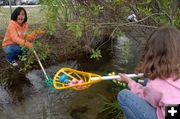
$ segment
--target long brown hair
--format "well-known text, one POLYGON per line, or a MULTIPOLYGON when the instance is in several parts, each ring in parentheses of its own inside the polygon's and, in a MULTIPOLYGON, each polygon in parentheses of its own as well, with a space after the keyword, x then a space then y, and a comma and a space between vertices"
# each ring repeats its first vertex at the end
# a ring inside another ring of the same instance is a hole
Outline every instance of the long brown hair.
POLYGON ((164 27, 157 29, 151 33, 151 34, 147 40, 145 47, 145 49, 140 62, 137 66, 136 71, 137 72, 143 72, 144 74, 144 75, 153 80, 154 79, 158 77, 162 79, 165 79, 172 76, 176 76, 176 78, 179 78, 180 76, 180 30, 179 32, 176 28, 170 27, 164 27))

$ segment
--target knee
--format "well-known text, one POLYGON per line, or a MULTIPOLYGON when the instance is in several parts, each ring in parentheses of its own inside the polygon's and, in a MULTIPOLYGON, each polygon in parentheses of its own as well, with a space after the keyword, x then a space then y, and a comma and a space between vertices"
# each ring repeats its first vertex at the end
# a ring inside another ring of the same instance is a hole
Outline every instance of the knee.
POLYGON ((17 47, 13 50, 17 53, 20 53, 21 52, 21 48, 19 47, 17 47))
POLYGON ((118 102, 121 104, 123 104, 125 100, 126 100, 128 95, 130 91, 128 89, 124 89, 120 91, 117 96, 118 102))

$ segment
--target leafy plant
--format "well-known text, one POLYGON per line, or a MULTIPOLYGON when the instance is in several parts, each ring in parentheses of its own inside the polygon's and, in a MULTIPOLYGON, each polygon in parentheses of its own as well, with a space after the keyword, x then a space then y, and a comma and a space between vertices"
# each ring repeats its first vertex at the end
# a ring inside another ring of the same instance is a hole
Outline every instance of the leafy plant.
MULTIPOLYGON (((19 56, 19 60, 22 62, 20 63, 21 65, 20 71, 24 72, 32 68, 32 66, 35 60, 33 59, 36 59, 33 52, 33 49, 29 49, 25 47, 22 47, 22 55, 19 56)), ((49 53, 49 49, 47 45, 42 43, 43 42, 38 41, 37 40, 34 44, 35 49, 37 52, 40 59, 40 60, 44 61, 47 57, 49 53)))
POLYGON ((92 49, 92 55, 90 57, 91 59, 95 59, 99 60, 102 56, 101 54, 101 50, 97 49, 93 50, 95 49, 92 49))
POLYGON ((53 34, 56 30, 57 20, 58 22, 59 11, 60 7, 59 9, 60 4, 59 0, 43 0, 40 2, 44 5, 44 9, 46 9, 46 22, 45 26, 47 30, 48 30, 50 34, 53 34))
MULTIPOLYGON (((92 0, 85 1, 75 0, 71 1, 71 0, 43 0, 41 1, 44 6, 46 10, 47 20, 46 27, 50 33, 54 33, 57 27, 63 27, 66 31, 70 31, 74 37, 71 38, 76 39, 86 45, 93 49, 98 46, 94 46, 95 42, 102 38, 95 39, 95 37, 102 37, 108 31, 109 37, 109 38, 113 37, 119 32, 125 32, 120 28, 127 25, 126 22, 128 21, 125 21, 128 15, 133 11, 137 15, 139 22, 134 25, 138 26, 139 25, 143 27, 147 27, 151 26, 158 27, 164 25, 172 25, 180 28, 179 12, 180 13, 178 6, 179 2, 178 0, 142 0, 131 2, 133 1, 115 0, 100 0, 96 1, 92 0), (147 16, 149 18, 142 19, 147 16)), ((92 58, 97 56, 93 55, 92 58)), ((101 44, 97 44, 101 46, 101 44)))
POLYGON ((166 24, 171 25, 177 27, 179 27, 179 23, 178 25, 177 23, 179 20, 177 16, 180 16, 178 15, 180 12, 179 13, 180 7, 179 9, 178 4, 180 4, 178 0, 146 0, 142 3, 139 3, 143 1, 136 2, 136 8, 133 8, 133 10, 137 9, 137 11, 136 11, 139 16, 149 16, 155 13, 157 13, 158 14, 153 16, 149 19, 153 19, 148 21, 149 23, 153 23, 152 20, 154 20, 154 25, 159 26, 168 25, 166 24))
POLYGON ((83 25, 79 22, 75 23, 67 23, 67 25, 70 31, 71 30, 75 36, 76 39, 80 39, 81 38, 83 33, 82 34, 82 29, 83 25))

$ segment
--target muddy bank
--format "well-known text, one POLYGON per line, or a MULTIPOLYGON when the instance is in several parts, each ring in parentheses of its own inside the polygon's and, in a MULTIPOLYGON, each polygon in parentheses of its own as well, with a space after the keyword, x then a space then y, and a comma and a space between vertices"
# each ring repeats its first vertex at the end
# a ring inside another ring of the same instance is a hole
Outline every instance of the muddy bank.
MULTIPOLYGON (((75 41, 68 44, 66 43, 67 41, 68 40, 64 41, 62 40, 54 37, 52 36, 45 36, 42 38, 42 42, 49 45, 50 53, 46 59, 46 60, 42 62, 44 67, 48 67, 52 65, 54 65, 64 61, 75 59, 77 59, 85 56, 83 50, 83 49, 78 48, 75 46, 79 44, 73 42, 77 42, 75 41), (73 47, 74 48, 71 48, 69 46, 69 45, 73 47), (65 50, 68 49, 67 51, 65 50)), ((16 71, 17 73, 20 68, 14 68, 6 61, 5 57, 5 53, 4 53, 2 48, 0 48, 0 58, 1 56, 0 65, 0 79, 4 79, 4 77, 8 77, 7 76, 15 71, 16 71)), ((36 59, 35 60, 33 64, 32 63, 32 68, 28 70, 35 69, 40 69, 39 65, 36 59)), ((18 61, 19 64, 22 64, 20 63, 22 62, 18 61)), ((27 71, 23 73, 27 73, 29 71, 27 71)), ((69 40, 68 42, 70 42, 69 40)))

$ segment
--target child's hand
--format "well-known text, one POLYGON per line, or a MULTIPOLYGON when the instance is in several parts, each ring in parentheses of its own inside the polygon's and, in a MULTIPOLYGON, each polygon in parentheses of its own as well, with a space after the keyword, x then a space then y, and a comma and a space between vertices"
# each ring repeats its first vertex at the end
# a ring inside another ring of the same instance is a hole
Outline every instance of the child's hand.
POLYGON ((35 32, 38 36, 39 35, 45 34, 45 29, 41 28, 39 28, 35 30, 35 32))
POLYGON ((128 82, 132 80, 132 79, 128 77, 124 74, 119 73, 120 78, 118 79, 117 80, 121 82, 130 83, 128 82))
POLYGON ((28 42, 26 42, 25 45, 26 47, 31 48, 33 47, 32 43, 28 42))

